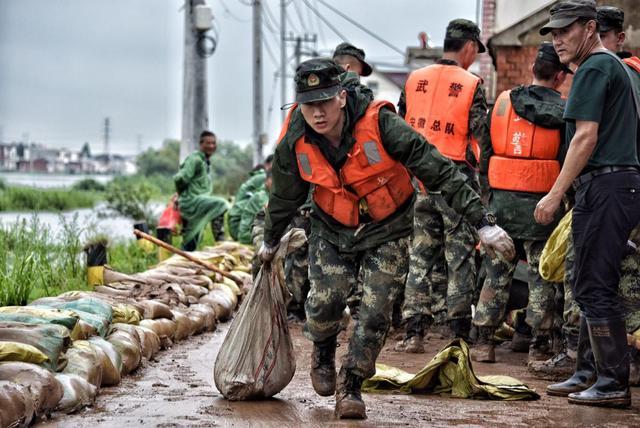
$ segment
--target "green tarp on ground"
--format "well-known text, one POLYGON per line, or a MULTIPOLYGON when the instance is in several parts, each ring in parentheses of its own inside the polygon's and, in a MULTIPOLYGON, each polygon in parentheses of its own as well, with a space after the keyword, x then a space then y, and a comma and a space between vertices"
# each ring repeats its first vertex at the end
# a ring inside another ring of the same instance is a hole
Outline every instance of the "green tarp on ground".
POLYGON ((469 346, 462 339, 455 339, 443 348, 424 368, 414 375, 393 367, 382 364, 376 364, 376 374, 371 378, 365 381, 362 388, 363 392, 380 392, 393 390, 411 394, 449 394, 455 398, 491 399, 498 400, 531 400, 541 398, 538 394, 518 380, 508 376, 476 376, 471 365, 469 346))

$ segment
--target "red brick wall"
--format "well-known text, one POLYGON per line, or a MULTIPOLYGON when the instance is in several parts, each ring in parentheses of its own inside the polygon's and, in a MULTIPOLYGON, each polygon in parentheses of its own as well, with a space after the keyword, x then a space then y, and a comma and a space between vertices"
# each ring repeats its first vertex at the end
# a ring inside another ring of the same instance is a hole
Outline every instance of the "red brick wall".
MULTIPOLYGON (((482 4, 481 19, 481 37, 485 45, 490 37, 494 34, 495 26, 496 0, 483 0, 482 4)), ((494 78, 492 61, 488 53, 479 55, 478 59, 480 67, 480 75, 484 80, 484 87, 489 99, 492 99, 491 89, 493 84, 493 78, 494 78)))

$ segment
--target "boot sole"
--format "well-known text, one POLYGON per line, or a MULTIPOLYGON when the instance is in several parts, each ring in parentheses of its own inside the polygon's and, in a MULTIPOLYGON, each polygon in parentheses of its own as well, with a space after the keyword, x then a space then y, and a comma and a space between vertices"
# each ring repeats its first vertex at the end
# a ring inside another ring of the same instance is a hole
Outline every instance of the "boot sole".
POLYGON ((631 406, 631 399, 629 398, 610 399, 602 400, 581 400, 570 398, 568 398, 568 402, 572 404, 603 407, 623 408, 627 408, 631 406))
POLYGON ((547 395, 559 397, 566 397, 571 393, 584 391, 585 390, 570 391, 566 392, 560 391, 547 390, 549 389, 546 390, 547 395))
POLYGON ((366 410, 363 408, 352 408, 341 408, 340 410, 336 409, 335 415, 340 419, 366 419, 366 410))

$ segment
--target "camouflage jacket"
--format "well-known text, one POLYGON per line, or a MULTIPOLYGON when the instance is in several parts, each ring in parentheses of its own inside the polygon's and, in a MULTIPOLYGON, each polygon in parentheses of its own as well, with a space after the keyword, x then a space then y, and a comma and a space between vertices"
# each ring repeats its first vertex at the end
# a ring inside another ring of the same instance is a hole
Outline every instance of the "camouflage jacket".
MULTIPOLYGON (((371 99, 364 95, 348 91, 345 119, 341 144, 334 150, 326 139, 307 126, 299 109, 293 113, 287 132, 276 148, 272 170, 273 182, 266 218, 265 242, 270 245, 276 244, 299 207, 305 202, 311 186, 300 177, 295 152, 295 142, 304 135, 312 144, 317 144, 324 156, 336 171, 340 170, 355 142, 353 131, 355 124, 364 114, 371 99)), ((449 204, 473 224, 479 222, 485 212, 478 195, 469 185, 469 179, 460 172, 457 166, 441 154, 401 118, 390 110, 384 109, 379 114, 379 127, 382 143, 390 156, 404 164, 410 172, 423 182, 432 192, 441 192, 449 204)), ((312 230, 311 235, 317 234, 328 240, 345 252, 351 251, 355 252, 375 247, 384 242, 410 235, 413 224, 413 203, 414 197, 382 222, 366 222, 355 228, 345 227, 323 212, 314 203, 311 215, 312 230)))
MULTIPOLYGON (((506 230, 512 238, 531 240, 546 240, 553 230, 564 213, 559 210, 554 221, 549 225, 540 225, 534 220, 533 213, 538 202, 545 194, 518 192, 490 189, 489 209, 496 215, 498 224, 506 230)), ((553 129, 561 129, 561 141, 564 141, 564 125, 563 116, 565 101, 561 97, 560 93, 552 89, 535 85, 525 87, 521 85, 513 89, 510 96, 514 111, 520 116, 537 125, 553 129)), ((562 162, 564 149, 560 149, 558 159, 562 162)), ((488 152, 491 156, 494 152, 489 144, 488 152)))

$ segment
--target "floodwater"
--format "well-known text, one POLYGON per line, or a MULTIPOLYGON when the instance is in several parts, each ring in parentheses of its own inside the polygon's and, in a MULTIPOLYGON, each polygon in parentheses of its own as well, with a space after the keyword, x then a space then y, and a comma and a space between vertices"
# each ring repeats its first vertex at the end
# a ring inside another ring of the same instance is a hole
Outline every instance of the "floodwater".
POLYGON ((113 175, 79 174, 50 174, 34 173, 12 172, 0 172, 0 180, 10 185, 17 185, 44 188, 61 188, 70 187, 77 182, 87 178, 94 179, 102 184, 106 184, 114 177, 113 175))
MULTIPOLYGON (((301 325, 293 325, 291 330, 297 355, 297 371, 291 383, 274 399, 261 401, 233 402, 224 400, 213 384, 213 367, 216 355, 229 325, 221 324, 216 332, 204 334, 176 344, 173 349, 161 353, 133 376, 125 378, 119 386, 103 389, 93 407, 74 415, 60 416, 37 426, 44 427, 124 427, 133 426, 156 427, 265 426, 289 427, 334 425, 341 426, 489 426, 493 427, 568 426, 640 426, 640 395, 638 387, 633 389, 634 406, 628 410, 607 409, 568 405, 565 398, 548 396, 543 392, 548 382, 533 378, 526 370, 526 354, 516 354, 502 347, 497 350, 498 364, 474 363, 474 369, 478 375, 506 374, 516 377, 538 391, 543 398, 536 401, 497 401, 458 399, 437 395, 363 394, 367 407, 368 419, 363 421, 337 421, 333 413, 335 402, 334 397, 318 397, 312 389, 308 373, 311 343, 301 336, 301 325)), ((427 354, 404 354, 393 351, 394 341, 389 338, 378 361, 415 373, 421 369, 446 342, 438 339, 430 339, 427 354)), ((341 346, 338 350, 339 358, 347 349, 346 336, 343 332, 339 337, 341 346)))

